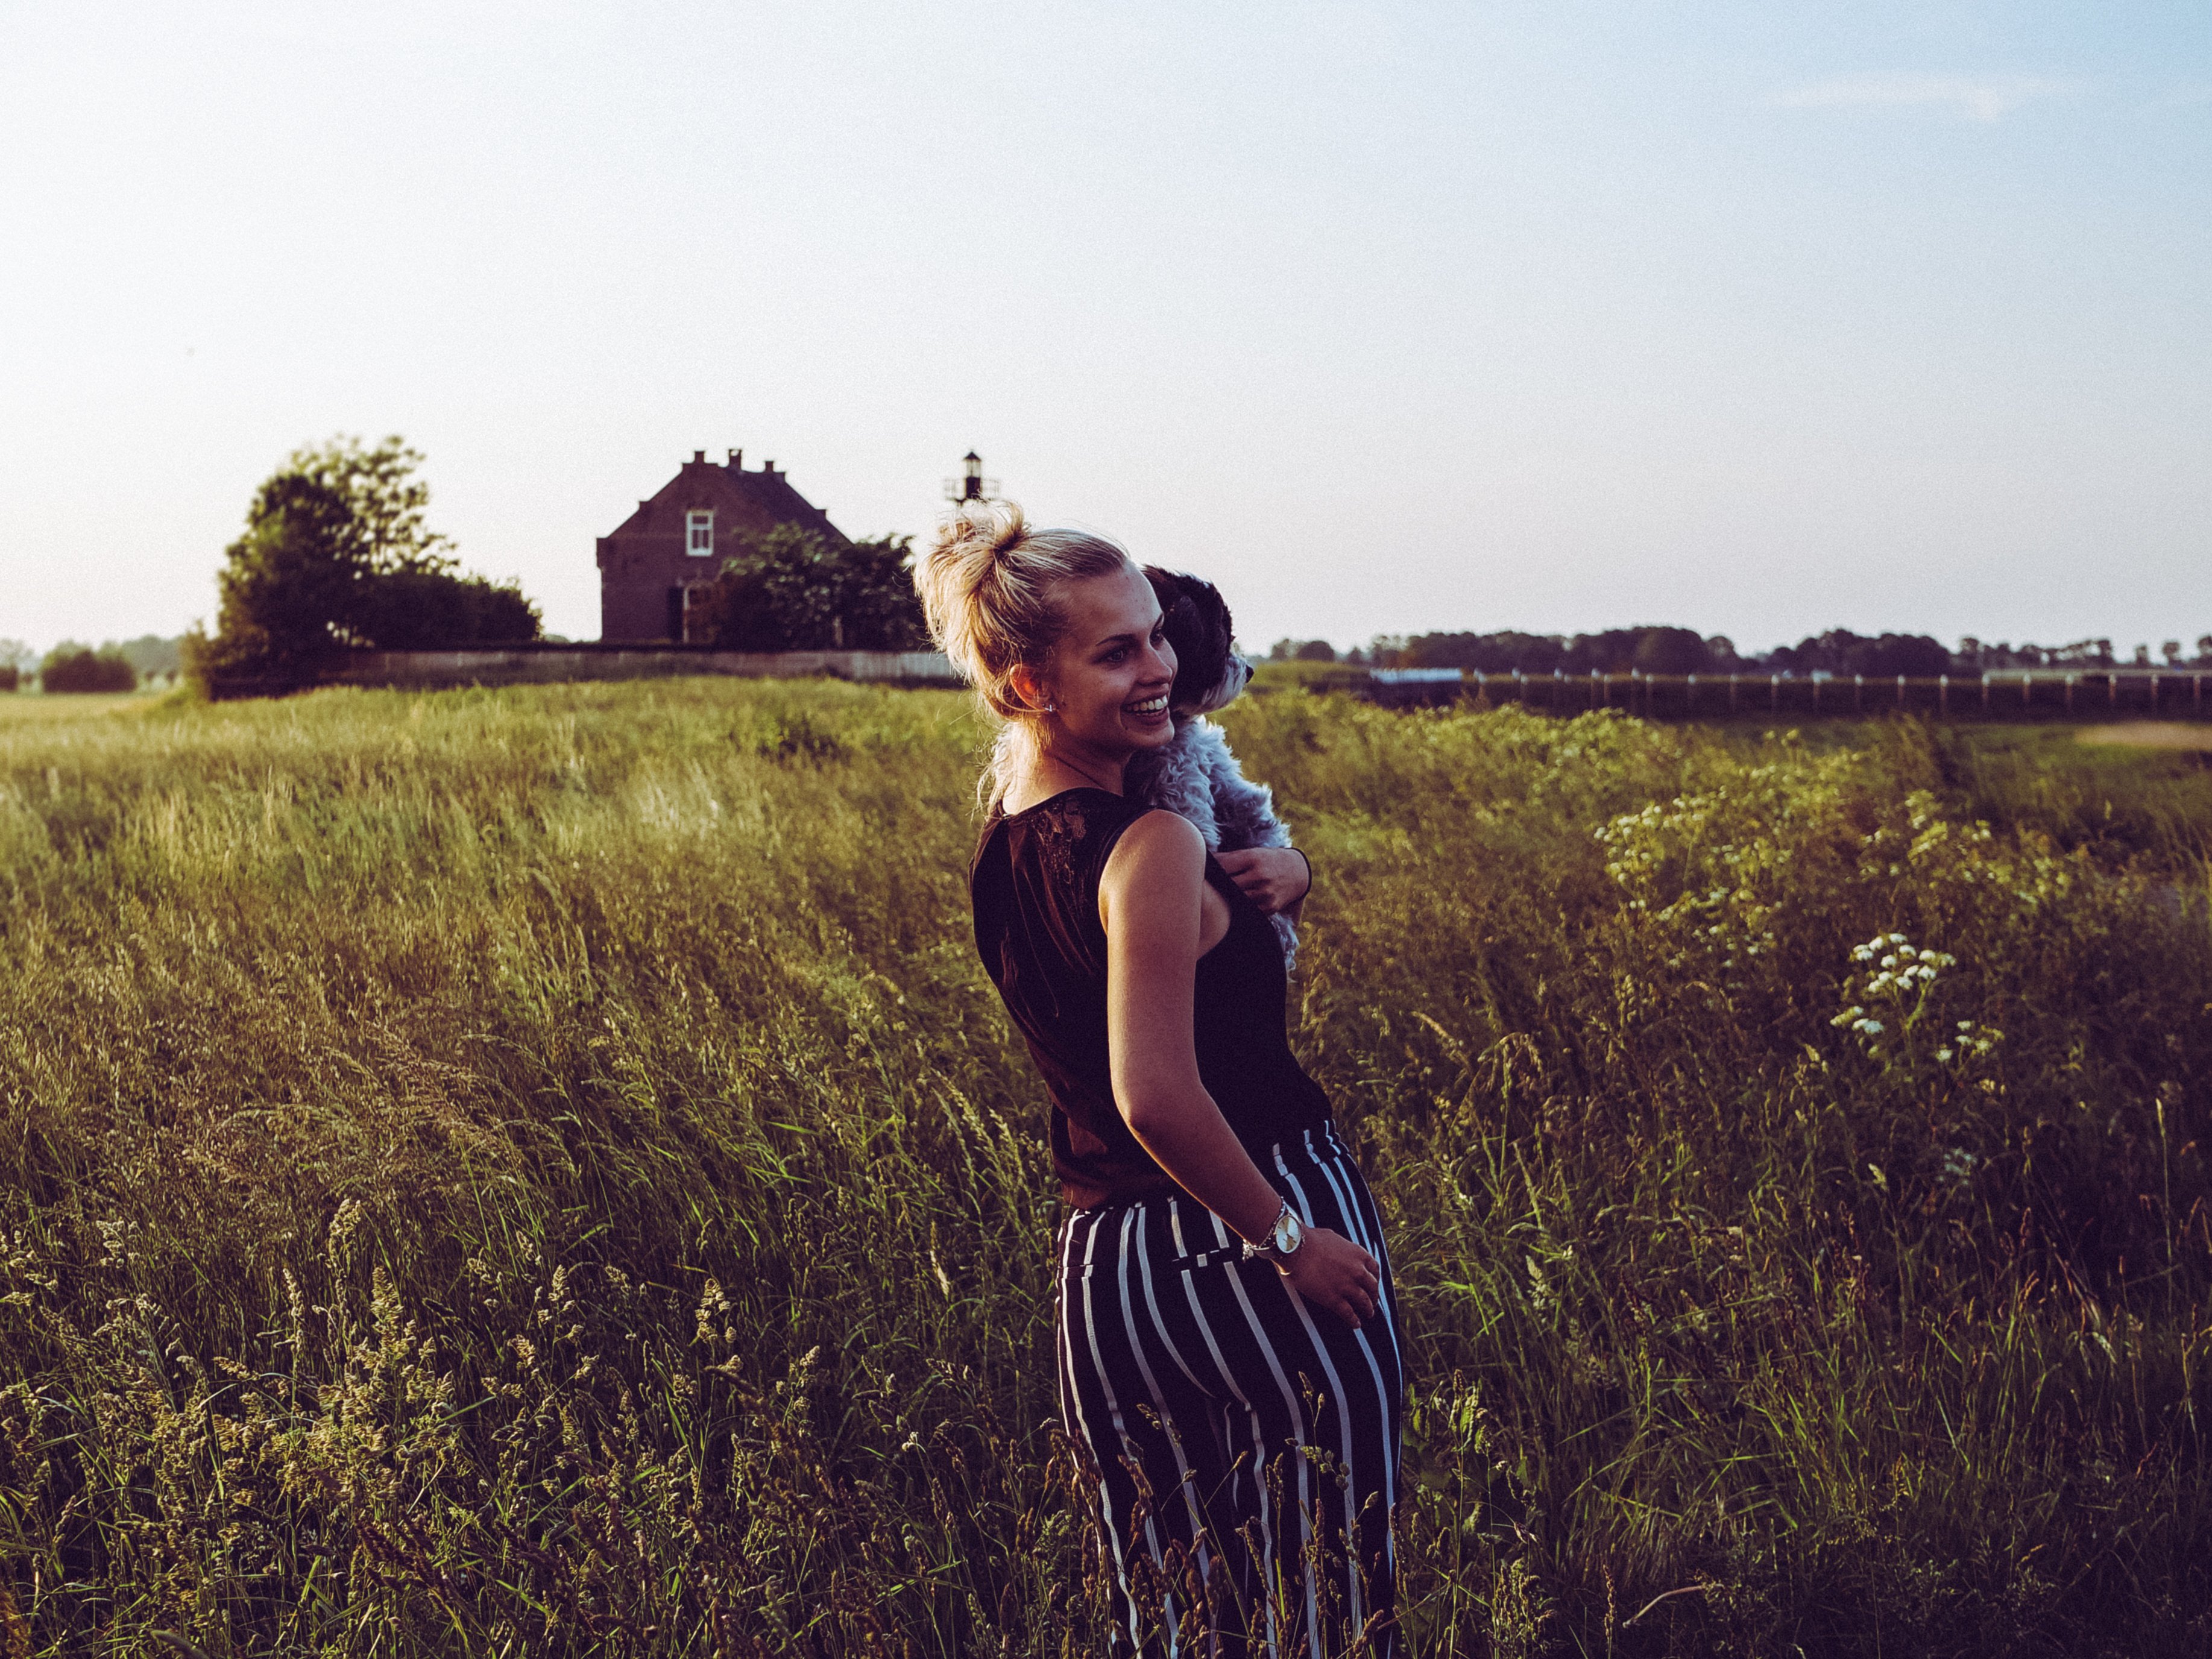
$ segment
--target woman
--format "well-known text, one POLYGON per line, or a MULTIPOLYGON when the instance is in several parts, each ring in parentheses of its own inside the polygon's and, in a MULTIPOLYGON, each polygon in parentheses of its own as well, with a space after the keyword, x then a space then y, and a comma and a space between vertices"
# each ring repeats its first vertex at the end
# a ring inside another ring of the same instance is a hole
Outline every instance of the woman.
POLYGON ((1030 530, 1011 505, 975 504, 946 524, 916 575, 933 635, 1007 728, 993 757, 989 817, 970 872, 977 946, 1051 1091, 1053 1157, 1071 1215, 1061 1233, 1058 1341, 1063 1414, 1097 1468, 1121 1635, 1145 1653, 1322 1655, 1396 1651, 1390 1526, 1399 1446, 1401 1376, 1395 1301, 1375 1204, 1333 1129, 1327 1099, 1288 1050, 1284 961, 1266 914, 1299 902, 1311 878, 1300 854, 1268 848, 1212 859, 1191 823, 1124 799, 1126 763, 1171 736, 1166 696, 1176 670, 1152 584, 1120 548, 1076 532, 1030 530))

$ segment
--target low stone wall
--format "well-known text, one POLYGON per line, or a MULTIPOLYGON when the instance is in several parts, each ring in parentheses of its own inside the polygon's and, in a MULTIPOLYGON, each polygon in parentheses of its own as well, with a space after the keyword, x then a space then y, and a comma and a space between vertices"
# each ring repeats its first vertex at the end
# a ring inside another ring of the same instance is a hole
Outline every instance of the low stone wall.
MULTIPOLYGON (((432 651, 356 651, 338 659, 314 677, 313 684, 403 688, 429 688, 704 675, 750 678, 828 678, 906 685, 956 685, 961 683, 948 658, 937 652, 812 651, 745 653, 706 647, 586 643, 561 643, 432 651)), ((232 696, 284 688, 240 685, 220 688, 232 696)))

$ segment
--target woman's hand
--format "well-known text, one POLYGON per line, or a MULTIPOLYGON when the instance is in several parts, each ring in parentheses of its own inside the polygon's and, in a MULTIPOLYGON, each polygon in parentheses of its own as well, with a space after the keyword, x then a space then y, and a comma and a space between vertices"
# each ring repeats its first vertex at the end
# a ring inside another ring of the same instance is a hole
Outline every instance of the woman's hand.
POLYGON ((1376 1313, 1379 1291, 1379 1265, 1367 1251, 1333 1229, 1308 1228, 1298 1248, 1278 1268, 1301 1297, 1337 1315, 1356 1328, 1376 1313))
POLYGON ((1218 854, 1217 861, 1240 889, 1266 915, 1289 911, 1304 899, 1310 887, 1310 868, 1304 856, 1289 847, 1238 849, 1218 854))

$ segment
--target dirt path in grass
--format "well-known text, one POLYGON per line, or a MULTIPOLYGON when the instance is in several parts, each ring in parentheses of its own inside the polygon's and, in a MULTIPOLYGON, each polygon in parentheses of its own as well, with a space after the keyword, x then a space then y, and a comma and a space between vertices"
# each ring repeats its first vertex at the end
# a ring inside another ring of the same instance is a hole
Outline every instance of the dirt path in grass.
POLYGON ((2165 721, 2134 721, 2081 728, 2076 734, 2077 743, 2212 752, 2212 725, 2165 721))

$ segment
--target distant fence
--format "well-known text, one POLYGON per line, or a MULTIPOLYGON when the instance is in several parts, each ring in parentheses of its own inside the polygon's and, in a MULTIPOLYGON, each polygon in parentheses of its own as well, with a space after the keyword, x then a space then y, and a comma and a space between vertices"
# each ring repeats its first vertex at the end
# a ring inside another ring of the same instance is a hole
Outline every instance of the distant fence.
MULTIPOLYGON (((1906 712, 1951 720, 2027 720, 2203 718, 2208 672, 2166 670, 2018 671, 1943 677, 1487 673, 1450 669, 1361 670, 1346 665, 1313 677, 1312 689, 1344 691, 1389 707, 1431 706, 1474 700, 1569 714, 1608 707, 1656 719, 1745 717, 1844 718, 1906 712)), ((962 684, 949 659, 937 652, 823 651, 745 653, 703 647, 561 642, 437 651, 352 651, 311 672, 286 679, 226 678, 211 688, 216 697, 276 695, 331 684, 414 689, 707 675, 746 678, 825 678, 896 685, 952 686, 962 684)))
POLYGON ((744 653, 703 647, 562 642, 431 651, 351 651, 301 675, 279 679, 234 677, 218 680, 210 690, 219 698, 283 694, 323 685, 424 689, 705 675, 746 678, 825 678, 903 685, 952 685, 961 684, 949 659, 937 652, 812 651, 744 653))
POLYGON ((1933 677, 1750 675, 1531 674, 1428 670, 1373 670, 1322 682, 1387 706, 1433 705, 1474 698, 1571 714, 1607 707, 1650 718, 1849 717, 1906 712, 1951 720, 2033 720, 2202 718, 2205 711, 2205 684, 2212 672, 2130 670, 1999 672, 1979 675, 1933 677))

